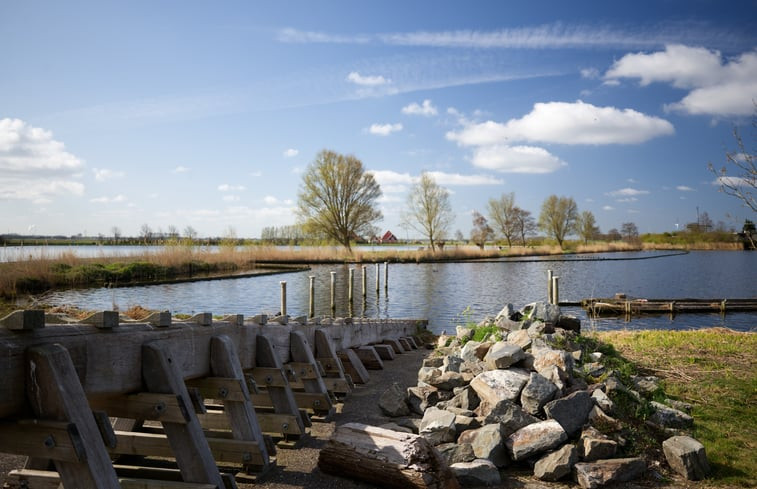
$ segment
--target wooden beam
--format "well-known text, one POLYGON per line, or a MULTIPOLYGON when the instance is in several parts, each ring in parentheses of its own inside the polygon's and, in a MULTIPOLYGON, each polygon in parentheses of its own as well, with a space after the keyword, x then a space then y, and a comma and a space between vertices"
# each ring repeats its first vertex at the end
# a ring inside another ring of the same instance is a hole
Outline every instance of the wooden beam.
POLYGON ((27 354, 28 361, 27 384, 29 402, 39 418, 69 422, 75 425, 84 449, 84 461, 76 462, 53 461, 65 486, 85 489, 118 488, 117 478, 86 399, 84 391, 68 352, 63 346, 56 344, 47 344, 29 348, 27 354))
POLYGON ((249 399, 249 392, 246 385, 246 381, 244 378, 240 379, 215 376, 217 377, 207 377, 187 380, 186 384, 188 388, 196 388, 204 398, 215 399, 226 401, 238 401, 243 402, 249 399))
POLYGON ((368 382, 370 378, 369 374, 355 352, 350 349, 338 351, 338 355, 346 372, 351 376, 354 382, 364 384, 368 382))
POLYGON ((16 422, 0 422, 0 453, 7 453, 68 462, 82 462, 86 460, 86 453, 77 429, 73 423, 60 421, 32 420, 23 420, 16 422))
POLYGON ((293 361, 303 363, 311 366, 315 378, 301 378, 305 393, 317 395, 317 397, 312 397, 304 404, 295 396, 299 407, 310 409, 317 414, 331 415, 334 410, 329 396, 327 388, 315 366, 316 362, 311 348, 303 333, 298 331, 294 331, 290 333, 290 354, 293 361))
POLYGON ((106 411, 111 417, 178 423, 186 423, 189 418, 188 408, 184 403, 182 397, 174 394, 164 394, 143 392, 135 394, 108 396, 89 396, 89 403, 92 408, 106 411))
MULTIPOLYGON (((301 434, 305 435, 305 426, 302 420, 290 386, 284 376, 284 385, 280 386, 268 385, 267 392, 273 405, 274 412, 281 414, 287 414, 297 416, 297 424, 301 434)), ((258 367, 265 367, 278 369, 281 372, 282 364, 273 344, 266 336, 259 334, 256 339, 256 362, 258 367)))

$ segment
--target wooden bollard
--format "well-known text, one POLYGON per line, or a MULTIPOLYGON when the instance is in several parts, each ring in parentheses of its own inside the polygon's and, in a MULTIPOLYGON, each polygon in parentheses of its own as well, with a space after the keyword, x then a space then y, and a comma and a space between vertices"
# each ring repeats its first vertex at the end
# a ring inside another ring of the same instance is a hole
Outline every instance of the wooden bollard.
POLYGON ((555 305, 559 305, 559 277, 557 276, 553 276, 552 279, 552 298, 551 303, 555 305))
POLYGON ((281 311, 280 315, 282 316, 286 316, 287 315, 286 292, 286 281, 280 281, 280 293, 281 311))
POLYGON ((384 262, 384 287, 385 291, 388 291, 388 262, 384 262))
POLYGON ((362 297, 365 299, 367 295, 367 282, 366 271, 366 267, 364 264, 362 267, 362 297))
POLYGON ((551 270, 547 270, 547 288, 548 302, 549 304, 553 304, 553 271, 551 270))
POLYGON ((354 268, 350 268, 349 270, 348 287, 348 299, 350 303, 351 304, 353 300, 354 294, 353 295, 354 283, 354 268))
POLYGON ((309 317, 311 318, 315 316, 315 300, 314 296, 315 294, 315 276, 309 276, 309 317))
POLYGON ((330 302, 332 313, 333 314, 336 308, 335 295, 336 273, 335 271, 330 271, 330 302))
POLYGON ((380 289, 380 272, 379 265, 377 262, 375 265, 375 288, 377 297, 378 297, 380 289))

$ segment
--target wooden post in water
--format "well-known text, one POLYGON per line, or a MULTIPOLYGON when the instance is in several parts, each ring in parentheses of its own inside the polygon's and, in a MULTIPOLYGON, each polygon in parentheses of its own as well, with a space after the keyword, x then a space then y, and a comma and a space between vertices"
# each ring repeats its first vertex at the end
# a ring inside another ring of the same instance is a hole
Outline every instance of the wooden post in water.
POLYGON ((552 294, 551 303, 555 305, 559 305, 559 277, 557 276, 553 276, 552 279, 552 294))
POLYGON ((285 316, 287 315, 286 292, 286 281, 280 281, 280 286, 281 290, 280 292, 281 312, 281 316, 285 316))
POLYGON ((365 299, 367 295, 367 284, 366 271, 366 267, 364 264, 362 267, 362 295, 363 299, 365 299))
POLYGON ((551 270, 547 270, 547 276, 548 282, 547 287, 548 299, 548 303, 552 304, 553 302, 553 271, 551 270))
POLYGON ((315 313, 315 283, 314 285, 315 280, 315 276, 310 275, 309 278, 309 316, 310 318, 314 317, 315 313))
POLYGON ((388 262, 385 261, 384 264, 384 287, 385 291, 388 291, 388 262))
POLYGON ((377 298, 379 296, 380 286, 380 272, 379 263, 375 263, 375 284, 376 294, 377 298))
POLYGON ((348 299, 351 305, 352 301, 353 303, 354 291, 354 268, 350 268, 349 271, 348 276, 349 274, 348 281, 348 299))
POLYGON ((336 272, 331 270, 330 275, 330 300, 332 315, 334 314, 336 308, 335 297, 336 272))

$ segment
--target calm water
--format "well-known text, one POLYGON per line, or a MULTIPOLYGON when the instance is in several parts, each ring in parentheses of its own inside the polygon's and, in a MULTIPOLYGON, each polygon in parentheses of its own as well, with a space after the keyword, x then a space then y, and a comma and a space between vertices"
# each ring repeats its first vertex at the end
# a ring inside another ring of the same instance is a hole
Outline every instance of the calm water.
MULTIPOLYGON (((431 264, 389 264, 389 290, 384 289, 384 266, 379 269, 380 289, 376 294, 376 268, 372 264, 366 267, 367 297, 362 299, 362 270, 358 267, 354 273, 354 300, 351 307, 347 300, 348 266, 314 266, 310 271, 269 276, 143 287, 60 291, 46 296, 43 301, 53 304, 70 304, 89 309, 125 309, 134 305, 180 313, 211 312, 215 314, 233 313, 248 316, 261 313, 273 314, 280 310, 280 281, 287 281, 287 313, 293 316, 308 314, 310 276, 315 276, 316 316, 330 316, 330 272, 335 272, 337 305, 335 316, 396 317, 428 318, 434 332, 453 331, 456 324, 495 315, 507 302, 519 307, 536 300, 546 300, 546 278, 548 269, 560 278, 560 301, 575 301, 591 297, 608 297, 622 291, 632 297, 653 298, 757 298, 757 253, 710 251, 661 257, 661 253, 619 253, 590 255, 591 261, 577 257, 571 260, 557 261, 547 258, 524 261, 503 260, 494 262, 431 264)), ((647 317, 627 322, 621 319, 589 320, 578 307, 565 309, 583 318, 583 328, 610 329, 686 329, 719 326, 745 331, 757 331, 757 313, 720 315, 716 314, 679 315, 673 320, 668 316, 647 317)))

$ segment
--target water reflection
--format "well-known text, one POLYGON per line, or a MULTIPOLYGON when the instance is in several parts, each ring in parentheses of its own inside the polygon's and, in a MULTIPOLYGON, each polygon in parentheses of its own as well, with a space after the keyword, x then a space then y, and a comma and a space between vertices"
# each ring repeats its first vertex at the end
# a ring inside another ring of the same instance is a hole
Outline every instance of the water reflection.
MULTIPOLYGON (((453 331, 455 325, 467 320, 460 315, 467 308, 470 320, 477 321, 488 315, 493 316, 508 302, 520 307, 529 302, 547 299, 546 281, 547 269, 560 277, 560 295, 562 301, 577 301, 583 298, 612 296, 619 291, 634 297, 659 298, 755 298, 757 294, 754 272, 757 268, 757 252, 695 252, 687 255, 635 261, 520 261, 506 260, 491 262, 398 264, 389 265, 389 287, 385 290, 383 264, 379 270, 380 286, 377 292, 375 285, 376 269, 372 264, 366 267, 366 292, 363 300, 362 267, 352 265, 317 265, 309 271, 269 276, 131 288, 74 290, 57 292, 45 298, 46 303, 71 304, 90 309, 110 309, 115 306, 122 310, 134 305, 180 313, 212 312, 216 314, 236 313, 248 316, 261 313, 276 314, 280 309, 280 281, 287 281, 287 311, 291 316, 308 315, 310 275, 315 277, 315 316, 408 317, 429 319, 431 329, 453 331), (354 301, 348 301, 349 268, 354 268, 354 301), (332 313, 330 287, 331 271, 335 272, 335 308, 332 313)), ((757 329, 757 314, 699 315, 681 315, 672 320, 668 316, 646 317, 627 322, 622 319, 590 319, 577 307, 569 311, 581 317, 585 328, 602 329, 684 329, 719 326, 748 331, 757 329)), ((646 256, 637 252, 630 257, 646 256)))

